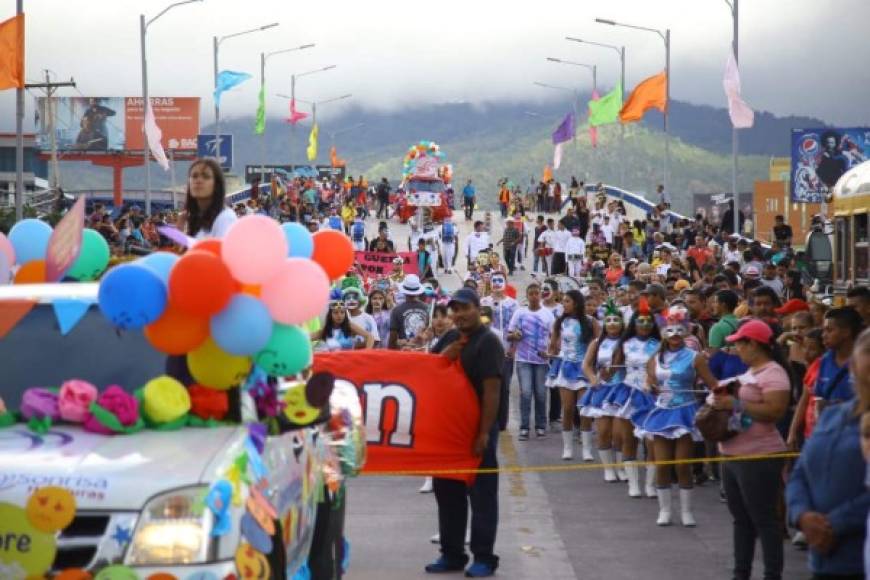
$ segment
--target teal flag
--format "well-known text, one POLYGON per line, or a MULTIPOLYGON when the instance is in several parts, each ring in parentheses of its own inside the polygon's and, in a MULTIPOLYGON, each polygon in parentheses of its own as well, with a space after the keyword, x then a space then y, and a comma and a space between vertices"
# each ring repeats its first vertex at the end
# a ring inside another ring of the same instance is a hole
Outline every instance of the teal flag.
POLYGON ((255 134, 260 135, 264 134, 265 130, 265 85, 262 85, 259 93, 258 100, 259 101, 256 117, 255 130, 255 134))
POLYGON ((619 113, 622 107, 622 89, 621 85, 617 85, 612 91, 596 100, 590 100, 588 104, 589 114, 589 124, 594 127, 609 124, 616 123, 619 119, 619 113))
POLYGON ((219 106, 222 93, 235 87, 253 77, 249 73, 239 72, 225 70, 220 72, 217 78, 216 85, 214 92, 214 98, 215 104, 219 106))

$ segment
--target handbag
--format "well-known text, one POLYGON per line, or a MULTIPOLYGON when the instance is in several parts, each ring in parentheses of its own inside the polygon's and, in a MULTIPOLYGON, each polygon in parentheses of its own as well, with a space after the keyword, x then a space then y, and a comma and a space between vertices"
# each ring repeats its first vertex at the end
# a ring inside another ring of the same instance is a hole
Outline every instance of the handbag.
MULTIPOLYGON (((729 410, 723 410, 715 409, 705 402, 697 412, 694 419, 694 424, 705 440, 713 442, 723 442, 728 440, 738 434, 738 431, 733 430, 730 425, 730 420, 733 413, 729 410)), ((734 395, 739 385, 738 381, 733 381, 721 388, 726 389, 729 394, 734 395)))

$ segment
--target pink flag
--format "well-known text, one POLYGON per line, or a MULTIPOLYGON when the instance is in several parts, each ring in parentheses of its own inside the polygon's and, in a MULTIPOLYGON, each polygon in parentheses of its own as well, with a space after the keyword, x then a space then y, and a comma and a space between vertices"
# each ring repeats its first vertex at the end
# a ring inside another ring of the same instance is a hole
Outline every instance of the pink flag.
POLYGON ((291 99, 290 106, 290 117, 286 119, 289 124, 296 125, 300 121, 308 117, 308 114, 301 112, 296 109, 296 104, 295 99, 291 99))
MULTIPOLYGON (((591 145, 593 148, 597 148, 597 127, 590 123, 589 130, 591 145)), ((599 98, 599 93, 594 88, 591 97, 591 101, 597 101, 599 98)), ((589 113, 591 119, 591 109, 589 113)))
POLYGON ((146 106, 144 122, 144 130, 149 148, 156 161, 165 170, 169 170, 169 162, 166 156, 161 142, 162 138, 162 132, 157 124, 150 102, 146 106))
POLYGON ((729 52, 724 74, 723 83, 724 90, 728 101, 729 114, 732 123, 734 127, 739 129, 752 127, 754 122, 754 112, 741 97, 741 84, 737 65, 733 52, 729 52))

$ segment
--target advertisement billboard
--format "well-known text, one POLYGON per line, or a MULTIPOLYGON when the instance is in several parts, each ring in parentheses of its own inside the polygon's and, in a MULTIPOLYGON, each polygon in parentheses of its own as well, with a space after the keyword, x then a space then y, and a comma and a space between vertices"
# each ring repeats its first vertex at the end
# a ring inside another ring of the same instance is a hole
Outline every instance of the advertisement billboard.
MULTIPOLYGON (((728 208, 728 204, 733 196, 729 193, 721 193, 717 194, 709 193, 695 193, 693 196, 693 211, 692 216, 700 214, 712 223, 718 225, 728 208)), ((753 211, 753 192, 740 192, 738 196, 738 205, 744 216, 749 218, 753 211)))
MULTIPOLYGON (((55 97, 36 99, 37 147, 44 152, 52 148, 52 121, 57 148, 61 151, 80 151, 87 152, 141 150, 143 146, 142 124, 143 120, 143 100, 139 97, 55 97)), ((183 151, 196 151, 199 128, 199 97, 151 97, 157 123, 163 134, 162 142, 165 150, 173 149, 183 151)))
POLYGON ((221 134, 220 145, 220 155, 217 154, 217 139, 215 134, 200 134, 197 138, 197 157, 212 157, 218 159, 222 168, 227 169, 231 169, 233 164, 233 138, 232 134, 221 134))
POLYGON ((339 180, 343 180, 345 176, 345 166, 337 167, 329 165, 281 165, 267 164, 263 165, 245 165, 245 183, 252 183, 253 179, 259 179, 263 183, 271 182, 272 174, 277 171, 281 174, 286 177, 295 172, 297 176, 321 179, 329 179, 333 177, 339 180))
POLYGON ((830 192, 840 176, 852 167, 870 158, 870 128, 848 128, 840 129, 819 128, 815 129, 793 129, 791 144, 791 194, 793 203, 821 203, 830 192))

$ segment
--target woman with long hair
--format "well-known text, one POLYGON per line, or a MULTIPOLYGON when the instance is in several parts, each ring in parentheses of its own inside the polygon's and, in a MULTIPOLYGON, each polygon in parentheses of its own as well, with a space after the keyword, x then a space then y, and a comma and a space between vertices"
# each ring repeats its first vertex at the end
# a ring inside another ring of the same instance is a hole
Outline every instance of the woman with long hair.
MULTIPOLYGON (((582 365, 587 348, 597 331, 595 320, 585 314, 584 296, 578 290, 569 290, 563 297, 563 312, 555 322, 549 349, 551 354, 558 355, 552 358, 547 386, 558 388, 561 400, 562 418, 563 460, 573 459, 573 437, 575 413, 578 395, 588 384, 583 374, 582 365)), ((587 421, 587 431, 591 447, 591 421, 587 421)), ((591 450, 584 444, 584 453, 591 455, 591 450)))
MULTIPOLYGON (((366 312, 374 318, 378 328, 378 334, 382 337, 389 337, 389 332, 391 308, 387 305, 387 296, 384 290, 376 288, 369 293, 369 298, 366 307, 366 312)), ((382 338, 377 348, 387 348, 387 340, 382 338)))
MULTIPOLYGON (((689 317, 685 308, 672 308, 667 313, 659 353, 647 362, 647 379, 649 387, 657 396, 654 407, 649 410, 636 413, 632 416, 636 436, 643 438, 652 437, 656 461, 686 460, 693 458, 694 442, 703 440, 694 423, 695 415, 699 407, 696 396, 695 384, 699 378, 711 391, 719 386, 709 368, 705 356, 686 345, 686 338, 689 334, 689 317)), ((656 469, 656 483, 659 505, 658 526, 671 525, 672 498, 671 491, 671 465, 659 465, 656 469)), ((694 527, 696 523, 691 507, 693 483, 691 467, 688 463, 675 466, 680 490, 681 518, 684 526, 694 527)))
POLYGON ((350 350, 355 349, 356 337, 363 337, 362 348, 371 349, 374 343, 374 339, 372 335, 363 329, 350 321, 346 307, 342 298, 340 290, 333 289, 330 299, 329 310, 323 328, 311 333, 311 341, 322 341, 321 350, 335 351, 340 350, 350 350))
POLYGON ((238 219, 234 211, 225 204, 226 191, 223 173, 218 163, 210 158, 200 158, 192 163, 188 172, 188 182, 184 210, 180 213, 177 224, 178 228, 196 239, 213 238, 222 238, 233 223, 238 219))
MULTIPOLYGON (((646 390, 646 365, 659 349, 661 341, 660 333, 645 297, 640 297, 638 304, 638 309, 633 315, 616 351, 614 358, 614 366, 625 366, 625 377, 623 382, 612 390, 605 400, 604 409, 614 417, 614 429, 622 438, 622 457, 629 484, 629 497, 641 497, 639 469, 636 463, 638 447, 638 440, 634 433, 634 426, 630 419, 636 413, 649 410, 654 404, 654 400, 646 390)), ((655 468, 651 466, 646 469, 645 490, 647 497, 656 497, 654 481, 655 468)), ((653 460, 652 445, 647 445, 647 460, 653 460)))
POLYGON ((612 300, 608 300, 604 314, 604 331, 590 346, 584 359, 583 370, 592 387, 584 394, 578 406, 580 415, 584 417, 597 419, 598 452, 602 463, 607 466, 604 470, 604 481, 615 482, 628 477, 612 468, 614 457, 613 448, 614 441, 613 424, 613 416, 607 413, 603 407, 605 399, 615 387, 622 383, 624 375, 624 368, 614 368, 614 358, 624 327, 624 317, 612 300))

